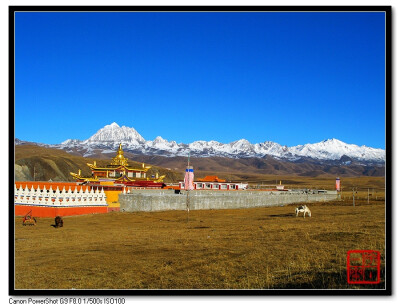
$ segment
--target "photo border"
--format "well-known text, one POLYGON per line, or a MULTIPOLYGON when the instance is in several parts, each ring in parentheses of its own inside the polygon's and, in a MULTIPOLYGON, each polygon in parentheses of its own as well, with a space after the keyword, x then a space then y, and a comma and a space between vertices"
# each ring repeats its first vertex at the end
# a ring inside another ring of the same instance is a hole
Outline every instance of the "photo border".
POLYGON ((392 295, 392 193, 392 76, 392 6, 387 6, 9 6, 9 130, 9 205, 8 209, 9 223, 9 295, 14 296, 93 296, 97 297, 104 296, 122 297, 131 296, 228 296, 284 296, 288 295, 305 296, 330 296, 334 295, 347 296, 359 295, 364 296, 385 296, 392 295), (15 115, 14 111, 15 105, 15 75, 14 66, 15 62, 14 17, 16 12, 386 12, 386 67, 385 76, 386 108, 385 112, 386 118, 386 162, 385 166, 386 172, 385 176, 386 190, 386 212, 385 237, 386 243, 385 258, 385 289, 297 289, 235 290, 225 290, 221 289, 215 290, 206 289, 202 290, 163 290, 159 289, 149 290, 142 289, 122 290, 111 289, 65 290, 61 289, 57 290, 45 289, 36 290, 32 289, 15 289, 14 250, 15 221, 14 212, 14 188, 15 183, 14 172, 15 152, 15 115))

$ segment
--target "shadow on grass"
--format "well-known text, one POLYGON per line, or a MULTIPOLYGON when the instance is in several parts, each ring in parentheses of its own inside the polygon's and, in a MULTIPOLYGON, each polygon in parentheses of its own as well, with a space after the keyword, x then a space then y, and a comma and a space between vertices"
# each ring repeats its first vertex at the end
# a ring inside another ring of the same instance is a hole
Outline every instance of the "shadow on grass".
MULTIPOLYGON (((286 214, 280 214, 268 215, 266 216, 271 218, 279 217, 294 217, 296 216, 292 213, 284 213, 286 214)), ((258 220, 262 220, 266 218, 261 218, 258 220)))

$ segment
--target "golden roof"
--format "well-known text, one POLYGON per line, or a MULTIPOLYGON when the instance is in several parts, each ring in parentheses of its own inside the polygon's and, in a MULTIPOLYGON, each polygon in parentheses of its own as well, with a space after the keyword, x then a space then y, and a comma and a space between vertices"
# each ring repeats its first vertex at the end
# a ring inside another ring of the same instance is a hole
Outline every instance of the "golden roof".
POLYGON ((111 165, 115 165, 128 166, 128 159, 124 157, 122 148, 122 144, 120 144, 118 149, 117 154, 112 160, 111 165))
MULTIPOLYGON (((99 174, 95 172, 98 171, 111 171, 121 169, 123 172, 119 178, 111 178, 114 180, 134 181, 141 180, 151 180, 147 178, 130 178, 126 177, 126 171, 133 171, 146 173, 152 166, 146 166, 142 162, 142 168, 135 168, 129 167, 128 163, 128 159, 124 157, 122 148, 122 144, 120 144, 116 156, 112 160, 111 164, 106 167, 98 167, 95 160, 93 164, 87 163, 87 164, 92 171, 93 177, 83 177, 81 174, 81 170, 79 170, 78 174, 74 173, 70 173, 75 179, 87 181, 97 181, 100 179, 96 176, 99 174)), ((157 173, 157 179, 152 181, 162 182, 166 175, 158 177, 157 173)), ((108 172, 107 173, 106 178, 108 178, 108 172)), ((103 178, 103 176, 100 177, 103 178)))
POLYGON ((123 169, 130 171, 137 171, 146 172, 152 167, 150 166, 146 166, 143 168, 133 168, 125 166, 117 165, 110 165, 106 167, 97 167, 96 165, 88 163, 86 163, 89 167, 92 170, 105 171, 109 170, 110 171, 114 170, 123 169))
POLYGON ((145 166, 143 162, 142 164, 142 168, 134 167, 130 167, 128 164, 128 159, 124 157, 124 154, 122 149, 122 145, 121 143, 115 157, 113 158, 112 159, 111 164, 106 167, 98 167, 95 160, 93 164, 87 163, 87 165, 93 170, 100 170, 98 171, 107 170, 115 170, 123 168, 124 169, 130 171, 135 171, 146 172, 152 167, 150 166, 145 166))

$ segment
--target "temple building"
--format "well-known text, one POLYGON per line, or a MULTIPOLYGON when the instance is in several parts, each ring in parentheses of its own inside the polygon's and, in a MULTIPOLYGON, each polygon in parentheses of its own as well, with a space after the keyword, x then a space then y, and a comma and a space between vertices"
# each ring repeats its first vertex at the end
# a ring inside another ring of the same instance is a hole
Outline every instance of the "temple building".
POLYGON ((83 177, 79 169, 78 174, 74 173, 70 173, 78 182, 94 184, 92 183, 102 183, 109 182, 131 186, 154 186, 162 185, 163 179, 166 176, 158 176, 158 172, 155 176, 155 178, 148 178, 147 173, 151 166, 145 166, 143 162, 141 168, 134 168, 129 166, 127 158, 125 158, 122 148, 122 144, 120 144, 116 156, 112 159, 111 163, 105 167, 98 167, 95 160, 93 164, 87 163, 92 173, 92 177, 83 177))
MULTIPOLYGON (((193 182, 193 189, 196 190, 243 190, 248 189, 248 185, 247 183, 231 182, 226 182, 226 180, 218 178, 217 176, 212 175, 210 176, 205 176, 204 178, 200 178, 193 182)), ((179 185, 179 189, 185 190, 185 186, 184 182, 180 182, 179 185)))
POLYGON ((216 176, 205 176, 204 178, 198 179, 198 181, 203 182, 226 182, 226 180, 222 179, 220 179, 216 176))

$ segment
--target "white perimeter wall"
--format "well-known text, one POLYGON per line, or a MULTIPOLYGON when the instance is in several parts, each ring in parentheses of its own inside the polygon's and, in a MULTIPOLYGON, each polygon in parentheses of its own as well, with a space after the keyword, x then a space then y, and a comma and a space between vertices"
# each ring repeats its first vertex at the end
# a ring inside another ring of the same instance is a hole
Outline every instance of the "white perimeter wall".
MULTIPOLYGON (((227 192, 215 191, 190 191, 189 196, 190 210, 225 209, 232 209, 262 207, 285 205, 295 203, 305 203, 319 201, 328 201, 337 199, 338 196, 336 191, 330 191, 326 194, 312 194, 281 192, 255 191, 231 191, 227 192)), ((134 190, 127 194, 120 194, 119 201, 121 206, 119 210, 127 212, 150 211, 186 210, 186 206, 187 196, 185 191, 183 194, 174 194, 174 190, 134 190)))

